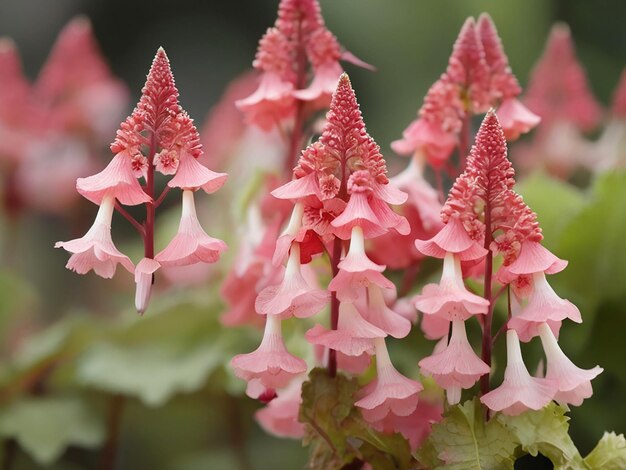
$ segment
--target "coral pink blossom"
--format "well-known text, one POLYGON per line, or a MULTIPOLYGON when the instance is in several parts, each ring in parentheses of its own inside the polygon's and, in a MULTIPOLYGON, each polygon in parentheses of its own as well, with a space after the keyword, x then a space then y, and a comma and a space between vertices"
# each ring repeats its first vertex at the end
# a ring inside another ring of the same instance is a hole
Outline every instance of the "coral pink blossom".
POLYGON ((362 397, 354 405, 360 408, 365 419, 370 422, 379 421, 391 413, 398 416, 406 416, 411 414, 416 408, 418 401, 418 394, 423 388, 421 384, 404 376, 397 371, 390 360, 384 338, 378 338, 374 340, 377 362, 377 377, 361 391, 362 397))
POLYGON ((152 258, 144 258, 135 266, 135 281, 136 285, 135 304, 137 312, 143 315, 149 303, 151 294, 154 273, 160 268, 160 264, 152 258))
POLYGON ((255 417, 258 422, 265 431, 278 437, 301 439, 304 435, 304 425, 298 421, 299 410, 301 401, 301 389, 304 378, 304 377, 297 377, 283 390, 277 392, 277 397, 271 400, 266 406, 255 413, 255 417))
POLYGON ((180 162, 176 171, 176 175, 167 183, 169 187, 176 187, 184 189, 195 189, 200 188, 209 194, 214 192, 221 188, 227 179, 228 175, 224 173, 217 173, 210 170, 197 161, 197 159, 187 152, 181 152, 180 157, 180 162))
POLYGON ((374 263, 366 256, 364 245, 364 237, 363 232, 360 227, 356 226, 352 229, 352 235, 350 241, 350 247, 348 253, 338 265, 339 271, 337 275, 333 278, 328 287, 328 291, 336 291, 339 300, 353 302, 364 293, 363 289, 373 284, 383 288, 390 289, 394 287, 393 283, 384 277, 382 273, 386 267, 374 263))
POLYGON ((418 250, 427 256, 443 258, 449 253, 451 253, 458 257, 460 261, 478 260, 486 256, 487 250, 470 237, 464 227, 460 219, 452 216, 438 233, 429 240, 416 240, 415 244, 418 250))
POLYGON ((592 393, 591 381, 604 370, 598 366, 588 370, 581 369, 574 365, 567 357, 560 348, 552 331, 546 323, 539 326, 539 332, 544 351, 547 359, 547 369, 546 378, 552 380, 556 383, 557 391, 554 399, 562 405, 570 404, 576 406, 580 406, 584 399, 591 397, 592 393))
POLYGON ((507 330, 507 364, 504 375, 504 381, 502 385, 481 397, 480 401, 493 411, 500 411, 504 414, 513 416, 518 415, 527 410, 539 410, 551 402, 555 395, 556 390, 554 381, 542 378, 535 378, 530 375, 523 361, 519 340, 517 334, 514 330, 507 330))
POLYGON ((458 144, 457 138, 455 134, 443 130, 440 123, 436 122, 432 122, 423 118, 419 118, 411 123, 403 132, 402 139, 391 142, 391 147, 398 155, 413 155, 417 153, 423 154, 431 165, 436 169, 440 169, 450 156, 458 144))
POLYGON ((442 420, 443 416, 443 407, 441 403, 430 403, 420 398, 414 411, 410 414, 406 416, 400 416, 390 413, 380 421, 371 423, 372 427, 380 432, 391 434, 395 432, 401 433, 409 442, 412 452, 416 451, 431 432, 432 424, 436 423, 442 420))
POLYGON ((568 262, 557 257, 538 242, 530 240, 522 242, 517 258, 507 266, 503 265, 498 271, 496 275, 498 280, 506 285, 518 276, 525 275, 531 275, 535 273, 543 272, 549 274, 554 274, 564 270, 568 262))
POLYGON ((85 274, 91 270, 103 278, 110 278, 114 275, 118 263, 132 273, 134 269, 134 265, 127 256, 122 253, 114 246, 111 236, 111 223, 115 202, 114 196, 108 195, 103 197, 94 223, 87 233, 82 238, 54 244, 56 248, 63 248, 68 252, 73 253, 68 262, 66 267, 80 274, 85 274))
POLYGON ((450 331, 450 322, 451 321, 436 315, 422 315, 420 325, 422 331, 426 339, 433 340, 438 340, 448 335, 450 331))
POLYGON ((541 120, 539 116, 535 114, 527 108, 516 98, 510 98, 503 101, 497 111, 498 118, 503 129, 505 137, 509 142, 518 139, 521 134, 525 134, 538 125, 541 120))
POLYGON ((532 72, 524 100, 529 109, 541 117, 545 128, 552 125, 559 120, 575 124, 581 131, 589 131, 596 126, 601 117, 602 110, 592 93, 587 82, 587 78, 584 70, 576 56, 574 45, 568 25, 563 24, 557 24, 552 29, 542 56, 532 72))
POLYGON ((300 255, 300 247, 298 243, 293 243, 283 278, 280 284, 267 287, 260 292, 255 303, 257 313, 265 315, 278 315, 283 319, 292 317, 305 318, 316 314, 328 303, 330 296, 328 291, 314 288, 306 281, 301 272, 300 255))
POLYGON ((538 328, 542 323, 547 322, 553 324, 568 318, 575 322, 579 323, 583 322, 578 308, 568 300, 560 298, 554 291, 547 281, 544 272, 534 273, 532 279, 533 290, 526 304, 519 313, 510 319, 508 324, 510 328, 515 329, 517 333, 522 341, 528 341, 539 334, 538 328))
POLYGON ((336 330, 327 330, 319 324, 306 332, 305 336, 309 343, 316 345, 322 345, 326 347, 343 353, 349 356, 359 356, 366 352, 370 354, 374 352, 374 346, 373 339, 378 338, 382 338, 386 336, 386 332, 366 321, 358 311, 354 304, 346 302, 341 302, 339 309, 339 318, 338 325, 336 330))
POLYGON ((194 200, 194 193, 190 190, 184 190, 182 200, 182 213, 177 233, 167 246, 154 257, 163 266, 182 266, 200 262, 209 263, 213 263, 217 261, 220 255, 227 247, 225 243, 221 240, 210 237, 202 228, 197 217, 194 200))
POLYGON ((278 316, 267 315, 263 339, 259 347, 252 353, 237 355, 230 361, 236 376, 250 382, 257 383, 266 388, 273 389, 282 388, 288 385, 290 381, 300 374, 306 372, 307 367, 305 361, 289 353, 286 348, 281 331, 281 320, 278 316))
POLYGON ((378 286, 374 284, 367 287, 367 306, 363 310, 363 317, 368 321, 381 329, 391 336, 398 338, 403 338, 408 335, 412 326, 410 321, 406 318, 388 307, 383 295, 382 289, 378 286))
POLYGON ((447 391, 448 402, 452 405, 459 403, 461 396, 461 389, 471 388, 482 375, 489 373, 490 369, 475 353, 468 341, 464 321, 455 319, 452 323, 452 334, 446 349, 436 354, 422 359, 419 364, 423 374, 434 378, 435 382, 447 391))
POLYGON ((425 286, 421 294, 415 297, 415 304, 417 309, 427 315, 435 315, 448 320, 465 320, 474 315, 487 313, 489 302, 485 299, 468 291, 463 282, 460 261, 458 257, 450 252, 445 255, 442 276, 439 284, 429 284, 425 286))
POLYGON ((122 151, 117 153, 104 170, 97 174, 84 178, 79 178, 76 183, 76 189, 82 196, 96 204, 101 204, 102 199, 106 196, 111 195, 121 203, 125 205, 136 205, 149 202, 150 198, 142 189, 133 171, 132 164, 132 156, 126 151, 122 151))

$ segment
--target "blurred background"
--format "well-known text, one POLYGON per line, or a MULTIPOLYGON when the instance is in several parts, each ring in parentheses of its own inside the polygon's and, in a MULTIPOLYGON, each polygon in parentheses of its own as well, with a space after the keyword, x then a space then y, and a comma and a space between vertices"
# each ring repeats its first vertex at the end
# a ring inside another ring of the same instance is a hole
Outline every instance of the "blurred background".
MULTIPOLYGON (((216 303, 220 279, 229 266, 226 258, 205 284, 191 289, 173 287, 152 306, 159 315, 147 314, 140 324, 131 309, 134 284, 128 274, 119 272, 112 282, 91 275, 79 276, 64 269, 68 254, 53 249, 54 241, 71 239, 88 227, 94 216, 93 204, 81 199, 73 209, 72 224, 61 214, 28 211, 11 230, 3 215, 0 231, 4 255, 0 276, 0 347, 2 362, 0 433, 8 437, 2 455, 12 454, 14 468, 95 468, 111 411, 124 399, 118 468, 190 469, 211 468, 301 468, 307 452, 298 443, 266 436, 251 417, 258 404, 241 396, 242 388, 223 367, 233 353, 249 351, 258 339, 257 332, 231 328, 226 334, 217 319, 222 307, 216 303), (53 397, 42 408, 14 410, 25 390, 53 397), (15 437, 41 427, 43 435, 16 446, 15 437), (118 366, 131 361, 142 374, 127 378, 118 366), (40 392, 28 387, 51 374, 40 392)), ((497 26, 513 70, 524 87, 544 45, 552 24, 561 20, 569 25, 595 97, 607 107, 626 61, 626 2, 573 0, 447 1, 320 0, 327 26, 352 53, 377 67, 376 74, 347 65, 367 126, 396 171, 403 165, 388 148, 414 117, 429 86, 444 72, 453 43, 465 18, 488 11, 497 26)), ((35 81, 60 30, 77 14, 91 19, 96 39, 115 76, 127 85, 130 94, 120 119, 127 115, 138 98, 154 53, 160 45, 168 52, 183 106, 200 126, 231 80, 249 69, 260 37, 275 20, 277 0, 188 1, 142 0, 1 0, 0 5, 0 35, 14 39, 27 77, 35 81)), ((518 189, 537 214, 546 234, 546 245, 570 263, 568 270, 555 277, 555 291, 579 305, 585 324, 565 326, 561 334, 564 348, 581 367, 603 366, 606 372, 594 382, 595 395, 572 413, 571 432, 583 456, 606 430, 626 430, 626 372, 623 336, 626 326, 626 246, 626 194, 623 175, 616 173, 595 184, 584 178, 574 184, 532 173, 518 189)), ((141 249, 127 224, 116 218, 113 236, 121 250, 138 260, 141 249)), ((205 216, 207 232, 223 237, 219 214, 205 216)), ((399 348, 403 363, 416 365, 421 349, 399 348)), ((98 153, 100 169, 111 157, 103 144, 98 153)))

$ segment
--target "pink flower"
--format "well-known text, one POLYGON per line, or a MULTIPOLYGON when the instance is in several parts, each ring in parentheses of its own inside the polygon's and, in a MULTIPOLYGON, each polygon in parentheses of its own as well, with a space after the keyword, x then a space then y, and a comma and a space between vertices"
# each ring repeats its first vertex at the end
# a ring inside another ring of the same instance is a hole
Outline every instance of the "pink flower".
POLYGON ((514 416, 530 409, 539 410, 551 402, 556 392, 555 384, 552 380, 531 377, 522 359, 520 344, 517 334, 514 330, 507 330, 507 364, 502 385, 481 397, 481 402, 494 411, 500 411, 504 414, 514 416))
MULTIPOLYGON (((421 315, 420 326, 426 339, 433 340, 438 340, 448 336, 450 329, 450 322, 451 321, 436 315, 421 315)), ((446 343, 447 345, 447 338, 446 343)))
POLYGON ((584 399, 591 397, 592 393, 591 381, 604 370, 598 366, 588 370, 581 369, 574 365, 561 350, 553 333, 550 327, 544 323, 538 329, 543 347, 547 360, 547 369, 546 378, 554 381, 557 387, 557 391, 554 399, 562 405, 571 404, 575 406, 580 406, 584 399))
POLYGON ((135 305, 138 313, 143 314, 147 308, 150 300, 154 274, 160 267, 159 263, 153 259, 149 258, 144 258, 135 266, 135 280, 136 286, 135 305))
POLYGON ((354 304, 346 302, 341 302, 339 308, 339 318, 337 330, 328 330, 318 324, 306 332, 305 336, 309 343, 316 345, 322 345, 326 347, 343 353, 349 356, 359 356, 366 352, 372 354, 374 350, 373 338, 384 338, 387 334, 383 330, 373 325, 364 319, 358 311, 354 304))
POLYGON ((307 367, 305 361, 290 354, 287 350, 281 333, 281 320, 278 316, 267 315, 264 335, 260 346, 252 353, 236 355, 230 362, 237 377, 241 378, 253 384, 257 383, 266 388, 275 389, 284 387, 299 374, 306 372, 307 367))
POLYGON ((544 272, 533 273, 532 280, 533 289, 526 304, 522 309, 519 314, 515 315, 510 319, 508 324, 509 328, 515 329, 521 340, 525 342, 528 341, 539 334, 538 327, 545 322, 550 323, 552 327, 557 325, 566 318, 578 323, 582 322, 580 311, 575 305, 565 299, 561 299, 554 291, 547 281, 544 272))
POLYGON ((367 287, 367 306, 363 310, 363 317, 368 321, 381 329, 391 336, 398 338, 403 338, 407 336, 411 329, 411 322, 406 318, 388 307, 383 296, 383 291, 379 286, 372 284, 367 287))
POLYGON ((379 421, 391 413, 397 416, 406 416, 411 414, 416 408, 418 401, 418 394, 423 388, 421 384, 402 375, 397 371, 391 362, 387 349, 384 338, 378 338, 374 340, 377 360, 377 378, 365 387, 361 392, 363 396, 354 404, 362 409, 363 417, 370 422, 379 421))
POLYGON ((260 292, 255 303, 256 312, 263 315, 277 315, 284 319, 294 316, 298 318, 305 318, 313 315, 320 311, 328 302, 330 297, 328 291, 314 288, 306 281, 301 272, 300 255, 300 247, 298 242, 292 244, 286 269, 282 280, 280 284, 267 287, 260 292))
POLYGON ((434 378, 435 382, 447 391, 448 402, 452 405, 459 403, 461 396, 461 389, 467 389, 473 386, 482 375, 489 373, 490 367, 477 356, 468 341, 464 321, 455 319, 452 323, 452 334, 448 346, 441 352, 422 359, 419 364, 423 374, 434 378))
POLYGON ((450 156, 457 145, 457 138, 456 134, 443 130, 442 125, 436 121, 431 121, 421 117, 414 121, 403 131, 402 138, 391 143, 391 147, 398 155, 405 155, 422 154, 435 169, 440 169, 450 156))
POLYGON ((164 149, 160 152, 154 156, 154 161, 155 169, 161 173, 165 175, 171 175, 175 174, 178 168, 179 164, 179 159, 176 151, 164 149))
POLYGON ((219 259, 220 253, 227 248, 226 244, 222 241, 211 237, 203 230, 198 220, 195 207, 193 191, 184 189, 182 201, 182 214, 177 234, 166 247, 154 257, 163 266, 181 266, 198 263, 198 262, 213 263, 219 259))
POLYGON ((350 241, 350 247, 348 253, 338 265, 339 269, 338 273, 331 281, 328 287, 328 291, 337 291, 338 300, 352 302, 356 301, 359 296, 364 294, 364 289, 373 284, 383 288, 390 289, 394 287, 393 283, 384 277, 382 273, 386 267, 374 263, 366 256, 364 245, 364 237, 363 232, 360 227, 356 226, 352 228, 352 235, 350 241))
POLYGON ((527 108, 516 98, 510 98, 503 101, 497 111, 497 115, 504 132, 506 138, 509 142, 518 139, 520 135, 528 132, 539 124, 542 119, 527 108))
POLYGON ((289 252, 293 242, 300 234, 302 226, 302 219, 304 212, 304 208, 303 203, 298 202, 294 205, 288 225, 276 242, 276 246, 272 260, 272 263, 277 266, 282 265, 289 252))
POLYGON ((133 171, 132 164, 132 156, 126 151, 122 151, 117 153, 105 169, 95 175, 84 178, 78 178, 76 185, 77 190, 82 196, 96 204, 101 204, 102 199, 106 196, 112 196, 124 205, 136 205, 149 202, 150 198, 142 189, 133 171))
POLYGON ((114 196, 108 195, 103 197, 94 223, 87 233, 82 238, 54 244, 56 248, 63 248, 68 252, 73 253, 68 262, 66 267, 80 274, 85 274, 93 269, 96 274, 104 278, 110 278, 114 275, 118 262, 131 273, 134 271, 134 265, 127 256, 122 253, 114 246, 111 236, 111 223, 115 202, 114 196))
POLYGON ((557 257, 538 242, 529 240, 523 242, 520 248, 516 259, 508 265, 501 266, 496 274, 497 279, 504 284, 510 283, 517 277, 525 275, 530 275, 541 272, 549 274, 554 274, 564 270, 568 262, 557 257))
POLYGON ((439 258, 444 258, 449 253, 453 254, 458 257, 460 261, 478 260, 486 256, 487 250, 468 235, 461 221, 458 217, 451 217, 439 232, 429 240, 415 240, 415 244, 418 250, 427 256, 439 258))
POLYGON ((304 425, 298 421, 299 410, 301 402, 301 389, 305 376, 297 377, 283 390, 277 392, 277 397, 271 400, 266 406, 255 413, 255 417, 258 422, 265 431, 278 437, 301 439, 304 435, 304 425))
POLYGON ((464 285, 459 256, 447 252, 444 259, 444 265, 440 284, 429 284, 424 287, 421 295, 415 296, 415 304, 417 309, 427 315, 436 315, 443 319, 452 320, 465 320, 474 315, 487 313, 489 302, 484 298, 469 292, 464 285))
MULTIPOLYGON (((203 189, 206 193, 210 194, 221 188, 227 179, 228 175, 224 173, 217 173, 210 170, 201 164, 193 155, 186 151, 182 151, 179 156, 180 159, 177 167, 175 176, 168 182, 168 186, 173 188, 190 189, 203 189)), ((157 168, 162 165, 161 158, 157 163, 157 168)), ((170 168, 174 163, 170 163, 170 168)))

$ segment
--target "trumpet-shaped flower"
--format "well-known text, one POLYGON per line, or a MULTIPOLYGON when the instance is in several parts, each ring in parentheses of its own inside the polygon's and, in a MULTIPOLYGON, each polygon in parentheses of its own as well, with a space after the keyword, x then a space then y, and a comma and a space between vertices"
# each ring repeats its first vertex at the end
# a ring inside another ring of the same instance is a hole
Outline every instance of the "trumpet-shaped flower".
POLYGON ((446 390, 448 402, 453 405, 459 403, 461 396, 461 389, 471 388, 482 375, 489 373, 490 367, 477 356, 469 343, 466 333, 465 324, 463 320, 453 320, 452 325, 452 333, 449 343, 445 349, 431 356, 422 359, 419 364, 423 374, 433 377, 436 383, 446 390))
POLYGON ((91 270, 103 278, 110 278, 114 275, 118 263, 132 273, 134 269, 134 265, 127 256, 122 253, 114 246, 111 236, 111 222, 115 204, 115 197, 108 195, 103 197, 94 223, 87 233, 82 238, 64 242, 56 242, 55 247, 64 249, 72 254, 66 267, 80 274, 85 274, 91 270))
POLYGON ((570 404, 576 406, 581 405, 584 399, 591 397, 592 393, 591 381, 604 370, 598 366, 588 370, 581 369, 574 365, 568 357, 563 352, 558 345, 557 340, 549 326, 544 323, 538 327, 539 332, 544 351, 547 359, 547 369, 546 378, 554 381, 557 389, 554 399, 562 405, 570 404))
POLYGON ((279 284, 266 287, 259 294, 255 302, 255 308, 258 313, 264 315, 278 315, 283 319, 292 317, 303 318, 311 316, 317 313, 328 303, 330 296, 328 291, 314 288, 306 281, 301 272, 300 255, 300 247, 297 242, 292 244, 286 269, 282 280, 279 284))
POLYGON ((298 375, 304 373, 307 368, 305 361, 289 353, 286 348, 282 335, 280 316, 267 315, 263 339, 259 347, 253 352, 236 356, 231 360, 231 364, 237 377, 253 383, 256 387, 255 382, 267 389, 276 389, 285 387, 298 375))
POLYGON ((354 304, 346 302, 341 302, 339 308, 339 317, 337 329, 332 330, 328 330, 320 325, 316 325, 305 334, 306 339, 312 344, 317 345, 321 345, 337 351, 349 356, 360 356, 364 353, 372 354, 374 351, 374 339, 387 336, 386 332, 365 320, 359 312, 354 304))
POLYGON ((521 134, 527 133, 539 124, 541 118, 527 108, 516 98, 510 98, 503 101, 497 110, 497 114, 504 131, 505 136, 508 141, 517 140, 521 134))
POLYGON ((378 286, 374 284, 367 287, 367 306, 363 310, 363 316, 366 320, 384 331, 391 336, 398 338, 403 338, 408 335, 412 326, 410 320, 398 313, 388 307, 383 295, 382 289, 378 286))
POLYGON ((446 253, 444 260, 444 265, 440 284, 429 284, 425 286, 421 294, 414 298, 417 309, 427 315, 434 315, 447 320, 465 320, 474 315, 487 313, 489 303, 486 299, 468 291, 463 282, 460 260, 458 256, 452 253, 446 253))
POLYGON ((418 401, 418 394, 423 388, 421 384, 404 376, 397 371, 390 360, 384 338, 378 338, 374 340, 377 362, 377 377, 360 392, 362 396, 354 405, 361 408, 364 418, 371 422, 379 421, 392 413, 397 416, 408 416, 416 409, 418 401))
POLYGON ((210 237, 202 228, 197 217, 194 200, 194 193, 190 190, 183 190, 182 211, 178 232, 165 249, 158 253, 154 258, 163 266, 181 266, 198 263, 198 262, 213 263, 217 261, 220 255, 227 247, 223 241, 210 237))
POLYGON ((500 411, 507 415, 515 416, 527 410, 539 410, 551 402, 556 392, 556 384, 552 380, 545 378, 535 378, 530 375, 523 361, 519 339, 515 330, 507 330, 507 365, 505 370, 504 381, 502 385, 481 397, 481 402, 494 411, 500 411))
POLYGON ((277 392, 277 397, 271 400, 266 406, 255 413, 255 418, 264 430, 276 436, 297 439, 301 439, 304 435, 304 425, 298 421, 299 410, 301 401, 301 390, 304 376, 293 379, 286 388, 277 392))
POLYGON ((144 258, 135 266, 135 280, 136 286, 135 303, 136 309, 139 314, 143 314, 147 308, 150 300, 154 275, 155 272, 160 268, 160 264, 152 258, 144 258))

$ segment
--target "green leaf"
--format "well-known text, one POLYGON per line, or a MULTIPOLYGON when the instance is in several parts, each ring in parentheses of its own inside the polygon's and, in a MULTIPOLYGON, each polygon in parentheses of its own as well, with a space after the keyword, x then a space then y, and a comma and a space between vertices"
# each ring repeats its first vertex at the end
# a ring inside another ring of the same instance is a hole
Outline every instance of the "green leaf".
POLYGON ((603 436, 594 449, 585 457, 584 461, 591 470, 621 470, 626 469, 626 440, 623 434, 616 435, 614 432, 605 432, 603 436))
POLYGON ((554 465, 555 469, 586 469, 578 452, 568 433, 569 427, 568 422, 569 418, 565 415, 566 409, 554 403, 552 403, 539 411, 528 411, 516 416, 507 416, 499 414, 496 419, 509 430, 520 444, 523 451, 535 456, 540 453, 550 459, 554 465))
POLYGON ((425 445, 418 453, 418 460, 429 468, 461 469, 513 469, 515 449, 518 445, 512 433, 498 419, 493 419, 485 423, 482 416, 483 410, 477 399, 450 408, 441 422, 433 425, 432 432, 425 445), (432 458, 436 455, 436 461, 432 458))
POLYGON ((202 388, 213 371, 226 362, 230 354, 228 345, 232 336, 222 330, 206 307, 195 303, 179 303, 160 311, 153 309, 149 316, 133 321, 119 330, 111 339, 96 343, 80 357, 77 368, 78 382, 104 391, 137 397, 148 406, 161 406, 177 393, 189 393, 202 388))
POLYGON ((48 464, 59 458, 67 447, 72 445, 89 448, 98 447, 104 441, 104 426, 98 416, 92 413, 86 403, 76 398, 29 398, 16 402, 0 412, 0 434, 5 437, 16 439, 22 448, 28 453, 40 464, 48 464))
POLYGON ((325 369, 314 369, 309 376, 309 380, 302 385, 302 404, 300 410, 299 420, 305 424, 306 433, 304 443, 311 446, 311 453, 309 463, 309 468, 338 469, 357 459, 369 463, 376 469, 404 469, 411 468, 412 460, 408 443, 400 434, 386 435, 373 430, 362 418, 359 410, 354 407, 354 394, 360 387, 356 379, 350 379, 340 374, 333 378, 329 377, 325 369))

